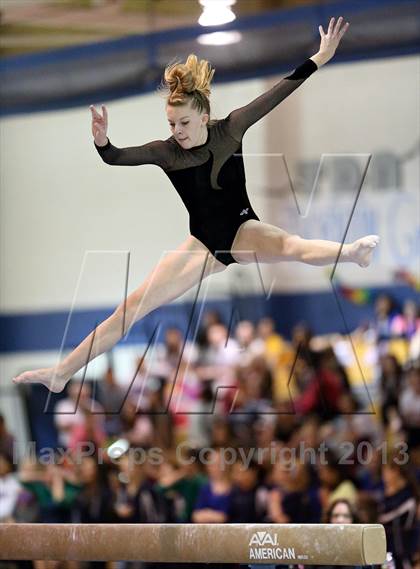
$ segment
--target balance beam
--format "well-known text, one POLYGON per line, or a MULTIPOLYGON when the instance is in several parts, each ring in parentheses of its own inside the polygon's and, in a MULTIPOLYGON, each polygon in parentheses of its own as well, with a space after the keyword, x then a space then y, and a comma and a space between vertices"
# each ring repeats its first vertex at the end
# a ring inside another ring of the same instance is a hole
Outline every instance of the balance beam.
POLYGON ((0 524, 0 560, 65 560, 88 561, 125 561, 203 563, 254 563, 269 564, 275 562, 328 565, 367 565, 384 563, 386 555, 386 540, 383 526, 374 524, 354 524, 348 525, 328 524, 102 524, 0 524))

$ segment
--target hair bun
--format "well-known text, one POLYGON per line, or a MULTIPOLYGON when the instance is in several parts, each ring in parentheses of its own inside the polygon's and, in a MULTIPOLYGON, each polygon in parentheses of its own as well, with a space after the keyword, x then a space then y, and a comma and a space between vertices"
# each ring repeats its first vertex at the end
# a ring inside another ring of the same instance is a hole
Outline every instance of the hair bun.
POLYGON ((206 60, 199 60, 195 54, 190 54, 185 63, 176 62, 167 66, 164 75, 164 83, 168 88, 170 92, 169 97, 169 101, 174 102, 181 101, 185 96, 194 92, 198 91, 203 95, 208 98, 210 94, 210 84, 215 71, 206 60))

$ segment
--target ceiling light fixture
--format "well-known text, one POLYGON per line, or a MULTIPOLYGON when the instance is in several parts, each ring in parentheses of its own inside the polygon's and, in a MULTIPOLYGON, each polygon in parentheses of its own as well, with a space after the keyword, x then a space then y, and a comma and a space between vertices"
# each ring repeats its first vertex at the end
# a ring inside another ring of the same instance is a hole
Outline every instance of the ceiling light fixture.
POLYGON ((231 8, 236 2, 236 0, 199 0, 199 2, 203 7, 203 11, 198 21, 201 26, 214 26, 226 24, 236 19, 236 16, 231 8))
POLYGON ((237 43, 242 40, 242 34, 238 31, 220 31, 198 35, 197 42, 202 45, 210 45, 219 46, 232 44, 237 43))

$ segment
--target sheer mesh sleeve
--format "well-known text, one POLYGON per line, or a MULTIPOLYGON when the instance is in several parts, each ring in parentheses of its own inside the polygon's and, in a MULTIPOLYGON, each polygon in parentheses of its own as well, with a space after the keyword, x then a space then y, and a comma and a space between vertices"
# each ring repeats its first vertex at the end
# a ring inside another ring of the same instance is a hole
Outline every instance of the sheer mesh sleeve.
POLYGON ((93 142, 98 152, 105 163, 112 165, 132 166, 148 164, 154 164, 159 166, 164 169, 168 169, 172 161, 172 154, 170 146, 165 141, 159 140, 150 142, 140 146, 121 148, 113 146, 108 138, 108 143, 104 146, 98 146, 93 142))
POLYGON ((248 128, 268 113, 277 105, 287 97, 309 77, 314 72, 318 69, 316 63, 309 59, 301 65, 290 75, 282 79, 268 91, 257 98, 245 106, 231 112, 226 119, 232 136, 239 142, 248 128))

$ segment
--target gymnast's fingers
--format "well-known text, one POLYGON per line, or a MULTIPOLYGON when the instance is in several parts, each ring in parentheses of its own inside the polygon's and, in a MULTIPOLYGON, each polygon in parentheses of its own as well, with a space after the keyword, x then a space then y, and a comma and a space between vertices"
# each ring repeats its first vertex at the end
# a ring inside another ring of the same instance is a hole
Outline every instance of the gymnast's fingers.
POLYGON ((105 105, 102 105, 102 111, 105 124, 105 129, 107 128, 108 122, 108 115, 107 110, 105 105))
POLYGON ((333 35, 337 35, 340 29, 341 25, 343 21, 343 17, 340 16, 337 21, 335 26, 333 30, 333 35))
POLYGON ((328 28, 328 32, 327 32, 329 36, 332 33, 335 20, 335 19, 333 16, 330 20, 328 28))
POLYGON ((342 28, 339 33, 338 36, 340 40, 342 40, 341 39, 347 30, 350 25, 348 21, 342 28))
POLYGON ((92 114, 93 118, 97 119, 101 119, 102 118, 100 114, 92 104, 90 107, 92 114))

